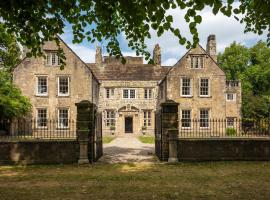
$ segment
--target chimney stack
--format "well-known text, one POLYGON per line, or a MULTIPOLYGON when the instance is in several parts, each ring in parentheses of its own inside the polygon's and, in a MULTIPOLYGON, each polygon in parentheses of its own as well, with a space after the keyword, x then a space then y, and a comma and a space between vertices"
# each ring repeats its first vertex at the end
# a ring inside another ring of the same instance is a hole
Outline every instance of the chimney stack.
POLYGON ((96 66, 97 64, 100 68, 102 65, 102 54, 101 47, 97 46, 96 45, 96 51, 95 60, 96 66))
POLYGON ((160 66, 161 64, 161 50, 159 44, 156 44, 153 51, 153 59, 154 65, 160 66))
POLYGON ((206 49, 207 53, 217 62, 217 58, 216 45, 216 36, 214 35, 209 35, 207 40, 207 44, 206 49))

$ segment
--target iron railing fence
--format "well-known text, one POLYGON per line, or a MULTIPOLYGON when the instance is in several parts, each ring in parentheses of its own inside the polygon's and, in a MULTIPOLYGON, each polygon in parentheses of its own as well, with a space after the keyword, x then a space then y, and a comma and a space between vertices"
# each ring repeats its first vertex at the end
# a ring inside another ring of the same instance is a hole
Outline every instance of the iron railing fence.
POLYGON ((18 120, 0 120, 0 140, 3 139, 76 139, 76 121, 74 120, 62 119, 64 120, 44 119, 40 120, 34 119, 28 120, 30 119, 22 119, 18 120))
POLYGON ((246 119, 228 118, 226 119, 181 119, 179 123, 179 137, 182 138, 251 138, 270 137, 270 119, 246 119))

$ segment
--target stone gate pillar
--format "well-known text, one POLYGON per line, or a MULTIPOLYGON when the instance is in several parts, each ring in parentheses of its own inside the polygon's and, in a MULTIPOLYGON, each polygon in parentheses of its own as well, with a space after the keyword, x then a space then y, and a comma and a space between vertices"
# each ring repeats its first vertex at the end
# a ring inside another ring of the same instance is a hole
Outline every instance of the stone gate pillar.
MULTIPOLYGON (((89 162, 89 149, 91 153, 92 152, 90 148, 91 148, 89 144, 91 139, 91 135, 93 130, 93 114, 94 104, 86 100, 84 100, 80 102, 75 104, 77 108, 77 114, 76 131, 80 149, 78 164, 88 164, 89 162)), ((92 162, 92 155, 90 158, 90 162, 92 162)))
MULTIPOLYGON (((169 157, 169 132, 172 132, 172 134, 178 133, 179 122, 178 121, 178 105, 180 104, 171 100, 169 100, 161 104, 162 109, 161 112, 161 118, 162 128, 161 132, 162 150, 162 160, 167 161, 168 161, 169 157), (174 130, 172 131, 169 130, 174 130)), ((172 140, 170 141, 173 141, 173 137, 172 140)))

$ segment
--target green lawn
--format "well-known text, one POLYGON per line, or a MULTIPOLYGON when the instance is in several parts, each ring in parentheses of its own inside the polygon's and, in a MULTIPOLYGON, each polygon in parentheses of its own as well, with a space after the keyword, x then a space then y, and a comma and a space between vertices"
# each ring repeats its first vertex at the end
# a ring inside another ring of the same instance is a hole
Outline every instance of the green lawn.
POLYGON ((138 139, 143 143, 154 144, 155 142, 155 138, 152 136, 139 136, 138 139))
POLYGON ((111 136, 103 136, 103 143, 105 144, 109 143, 115 139, 115 137, 111 136))
POLYGON ((0 167, 0 199, 8 200, 11 199, 18 200, 23 199, 27 200, 40 199, 110 199, 125 200, 158 199, 158 200, 169 199, 269 199, 270 193, 270 162, 207 162, 203 163, 182 163, 175 165, 170 165, 162 163, 150 164, 96 164, 91 166, 79 167, 76 165, 71 165, 25 166, 4 166, 0 167))

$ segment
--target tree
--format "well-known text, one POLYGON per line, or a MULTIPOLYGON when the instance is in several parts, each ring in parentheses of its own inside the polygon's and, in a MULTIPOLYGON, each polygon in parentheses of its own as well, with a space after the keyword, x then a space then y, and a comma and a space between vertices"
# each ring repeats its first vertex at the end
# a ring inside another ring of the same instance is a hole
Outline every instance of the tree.
MULTIPOLYGON (((144 55, 148 61, 150 57, 150 53, 146 51, 145 38, 151 38, 150 29, 155 30, 160 37, 165 31, 170 31, 179 39, 179 43, 189 48, 199 42, 197 26, 202 21, 202 17, 197 13, 207 6, 211 7, 213 14, 221 13, 229 17, 233 16, 242 23, 245 23, 245 32, 253 32, 261 35, 264 31, 268 31, 268 44, 270 44, 270 17, 269 12, 270 8, 270 4, 269 0, 191 0, 128 0, 102 0, 98 1, 94 0, 64 0, 60 1, 50 0, 21 0, 19 1, 12 0, 8 1, 0 1, 0 16, 3 18, 2 22, 10 33, 15 33, 19 42, 33 51, 28 55, 42 55, 41 46, 45 41, 54 40, 59 43, 58 38, 54 36, 64 33, 65 22, 71 24, 73 31, 73 43, 79 43, 86 39, 91 42, 106 40, 107 51, 109 55, 122 56, 119 44, 118 37, 121 33, 125 34, 128 41, 128 45, 139 54, 144 55), (184 19, 189 25, 190 32, 193 37, 192 41, 187 40, 178 28, 173 27, 173 16, 166 12, 170 9, 177 9, 181 12, 185 13, 184 19), (236 9, 232 5, 237 5, 236 9)), ((62 63, 64 57, 62 50, 59 54, 62 63)))
POLYGON ((226 74, 227 79, 241 80, 242 84, 242 109, 243 117, 250 118, 263 118, 270 117, 270 49, 265 42, 260 41, 249 49, 245 47, 240 44, 233 43, 225 49, 224 53, 218 55, 218 62, 224 70, 226 74))
POLYGON ((31 105, 29 99, 23 96, 20 91, 17 87, 13 85, 12 80, 12 72, 15 66, 20 60, 20 50, 16 41, 15 35, 9 35, 0 24, 0 55, 2 59, 0 71, 0 119, 11 119, 15 117, 20 117, 28 113, 31 109, 31 105))
POLYGON ((31 108, 31 105, 29 99, 23 96, 22 96, 21 92, 18 88, 13 85, 10 79, 10 75, 6 72, 2 71, 0 71, 0 120, 3 119, 11 119, 15 117, 21 117, 29 112, 31 108))
POLYGON ((235 42, 233 42, 229 47, 225 48, 225 50, 223 54, 219 53, 218 58, 218 62, 219 62, 226 73, 226 75, 227 79, 231 80, 235 80, 239 79, 239 75, 244 72, 249 65, 250 57, 248 48, 242 45, 235 42))
POLYGON ((16 39, 13 34, 8 34, 2 24, 0 24, 0 50, 1 66, 2 70, 8 71, 10 75, 13 70, 13 69, 20 59, 21 52, 17 42, 16 39))

